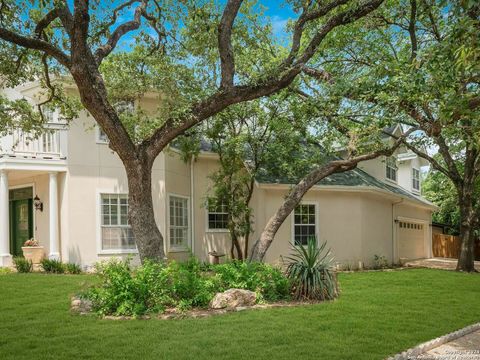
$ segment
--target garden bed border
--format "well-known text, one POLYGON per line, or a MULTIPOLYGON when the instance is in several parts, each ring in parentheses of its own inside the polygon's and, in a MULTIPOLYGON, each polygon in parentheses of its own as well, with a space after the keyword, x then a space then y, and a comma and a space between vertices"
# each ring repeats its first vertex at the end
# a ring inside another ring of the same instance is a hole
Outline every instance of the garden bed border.
POLYGON ((407 350, 390 357, 386 358, 386 360, 407 360, 412 359, 412 357, 418 356, 428 351, 447 343, 474 332, 480 329, 480 322, 478 322, 442 336, 436 338, 432 340, 425 342, 407 350))

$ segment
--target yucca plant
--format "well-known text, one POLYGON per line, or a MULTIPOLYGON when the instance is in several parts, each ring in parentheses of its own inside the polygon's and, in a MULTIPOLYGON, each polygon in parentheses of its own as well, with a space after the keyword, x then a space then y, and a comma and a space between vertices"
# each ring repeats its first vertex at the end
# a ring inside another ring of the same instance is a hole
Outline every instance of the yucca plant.
POLYGON ((296 246, 292 247, 292 255, 285 257, 286 269, 287 277, 291 280, 293 296, 298 300, 330 300, 338 297, 338 287, 336 275, 333 269, 333 259, 330 249, 326 249, 326 241, 317 247, 315 237, 308 240, 307 246, 296 246))

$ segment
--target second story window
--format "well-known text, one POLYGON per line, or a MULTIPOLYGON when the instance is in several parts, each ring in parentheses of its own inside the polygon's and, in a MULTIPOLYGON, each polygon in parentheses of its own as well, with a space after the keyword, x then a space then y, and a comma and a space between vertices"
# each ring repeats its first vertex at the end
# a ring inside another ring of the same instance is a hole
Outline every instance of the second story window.
POLYGON ((412 189, 418 191, 420 191, 420 171, 417 169, 413 168, 412 171, 412 189))
POLYGON ((386 178, 388 179, 396 182, 397 180, 397 168, 396 161, 395 157, 391 156, 386 159, 386 178))

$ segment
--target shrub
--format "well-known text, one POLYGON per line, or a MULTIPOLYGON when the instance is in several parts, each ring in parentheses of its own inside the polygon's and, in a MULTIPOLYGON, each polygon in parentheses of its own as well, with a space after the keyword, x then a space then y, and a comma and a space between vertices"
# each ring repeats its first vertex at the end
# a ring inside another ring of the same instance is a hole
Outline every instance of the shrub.
POLYGON ((256 262, 248 262, 235 261, 227 263, 213 266, 213 272, 219 277, 220 285, 220 291, 224 291, 230 288, 237 288, 255 291, 262 298, 267 301, 275 301, 288 298, 290 291, 290 284, 288 280, 282 273, 280 269, 267 264, 256 262))
POLYGON ((65 271, 65 265, 59 260, 45 258, 41 260, 41 265, 44 271, 47 273, 63 274, 65 271))
POLYGON ((389 264, 388 261, 385 256, 374 255, 373 264, 373 269, 384 269, 389 268, 389 264))
POLYGON ((206 307, 217 292, 221 292, 233 287, 256 291, 261 299, 274 300, 285 298, 289 296, 289 283, 280 270, 266 264, 234 262, 220 265, 208 265, 202 264, 193 257, 184 263, 178 263, 174 261, 167 263, 162 263, 146 261, 142 265, 135 268, 130 265, 130 260, 122 261, 113 259, 96 265, 96 271, 101 280, 100 284, 89 289, 84 296, 91 300, 94 310, 101 315, 130 315, 137 316, 152 312, 161 312, 168 308, 175 308, 182 311, 195 307, 206 307))
POLYGON ((22 257, 14 257, 13 260, 14 264, 16 268, 19 273, 29 273, 33 271, 33 264, 31 260, 28 260, 22 257))
POLYGON ((286 258, 287 266, 287 275, 292 283, 292 288, 295 298, 301 300, 328 300, 333 299, 338 296, 338 287, 335 273, 332 266, 333 260, 330 250, 325 250, 326 246, 326 242, 317 248, 315 239, 309 239, 307 246, 296 246, 292 248, 293 254, 286 258))
POLYGON ((128 259, 124 261, 113 259, 107 262, 99 263, 96 266, 96 271, 101 279, 101 283, 97 286, 90 288, 85 295, 88 298, 92 301, 93 308, 101 315, 111 314, 116 315, 141 315, 150 311, 155 312, 164 310, 166 306, 173 305, 174 301, 169 294, 171 288, 168 279, 168 275, 163 264, 147 261, 141 266, 133 270, 128 259))
POLYGON ((81 269, 80 265, 73 263, 67 263, 64 265, 67 273, 72 274, 80 274, 82 273, 82 269, 81 269))

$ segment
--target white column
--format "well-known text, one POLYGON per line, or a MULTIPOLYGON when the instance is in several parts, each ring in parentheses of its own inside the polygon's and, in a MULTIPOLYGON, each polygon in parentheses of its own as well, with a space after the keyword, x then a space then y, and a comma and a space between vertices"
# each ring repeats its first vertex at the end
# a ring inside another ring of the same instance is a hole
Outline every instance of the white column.
POLYGON ((12 262, 11 261, 10 247, 9 230, 9 191, 8 176, 6 170, 0 170, 0 267, 5 266, 11 266, 12 262))
POLYGON ((59 247, 58 224, 58 188, 57 173, 53 172, 49 174, 49 220, 50 242, 50 248, 49 259, 60 259, 59 247))

